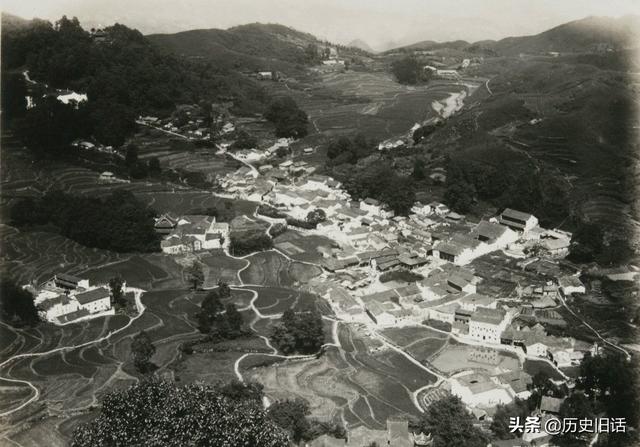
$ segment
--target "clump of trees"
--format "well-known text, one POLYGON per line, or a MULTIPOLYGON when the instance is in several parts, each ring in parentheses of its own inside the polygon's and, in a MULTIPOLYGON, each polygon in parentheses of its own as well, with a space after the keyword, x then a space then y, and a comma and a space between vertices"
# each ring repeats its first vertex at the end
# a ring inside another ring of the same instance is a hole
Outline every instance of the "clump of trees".
POLYGON ((258 143, 258 139, 254 136, 244 130, 236 130, 235 140, 230 147, 233 150, 244 149, 248 149, 255 148, 258 143))
POLYGON ((113 306, 126 307, 127 303, 123 289, 124 281, 121 276, 116 276, 112 278, 108 281, 111 297, 111 303, 113 306))
POLYGON ((423 82, 427 82, 431 77, 431 72, 428 70, 424 70, 421 64, 415 57, 409 56, 395 61, 391 65, 391 70, 399 83, 414 85, 423 82))
POLYGON ((104 198, 77 196, 59 191, 49 191, 42 198, 36 199, 28 198, 17 203, 9 210, 12 223, 17 226, 51 225, 61 234, 85 246, 111 250, 118 252, 154 252, 160 249, 160 236, 155 232, 154 225, 155 212, 140 201, 129 191, 116 191, 104 198))
POLYGON ((375 143, 362 134, 358 134, 351 138, 344 136, 330 142, 327 148, 327 164, 330 166, 335 166, 343 164, 355 164, 358 160, 366 157, 375 152, 375 143))
POLYGON ((151 358, 156 350, 148 334, 144 330, 141 331, 133 338, 131 346, 131 357, 132 355, 134 365, 137 371, 144 374, 150 373, 158 367, 151 362, 151 358))
POLYGON ((596 262, 602 265, 614 265, 628 262, 634 255, 633 249, 630 247, 629 240, 622 234, 613 234, 605 230, 602 224, 578 220, 576 229, 573 233, 570 248, 569 259, 575 262, 582 263, 596 262))
POLYGON ((285 354, 297 353, 304 354, 314 354, 319 351, 325 340, 322 325, 322 318, 320 313, 316 310, 297 313, 290 309, 283 313, 281 324, 274 327, 270 339, 278 349, 285 354))
POLYGON ((185 277, 186 281, 190 284, 193 290, 200 290, 204 282, 204 272, 202 266, 199 262, 195 261, 185 269, 185 277))
POLYGON ((270 418, 262 407, 262 390, 250 385, 236 384, 232 386, 213 386, 198 384, 179 386, 169 382, 152 379, 143 381, 124 390, 110 392, 103 398, 98 417, 90 422, 80 426, 73 432, 71 447, 91 447, 99 445, 119 445, 138 446, 152 444, 159 447, 194 445, 206 446, 243 445, 261 447, 280 447, 288 445, 287 433, 270 418))
POLYGON ((404 215, 408 214, 415 200, 415 192, 412 179, 398 175, 391 167, 385 164, 378 163, 356 170, 343 178, 344 186, 353 198, 362 199, 369 197, 374 198, 388 204, 391 209, 398 215, 404 215))
POLYGON ((40 319, 37 308, 34 303, 34 296, 28 291, 19 286, 13 281, 7 278, 3 278, 0 282, 0 320, 15 327, 32 326, 38 323, 40 319))
POLYGON ((231 339, 239 337, 244 333, 242 329, 244 322, 242 315, 238 310, 234 303, 228 303, 225 307, 220 300, 229 298, 231 292, 225 282, 217 288, 207 293, 200 306, 200 309, 196 316, 198 323, 198 327, 201 332, 215 339, 231 339))
POLYGON ((268 106, 263 116, 275 125, 275 132, 277 137, 285 137, 302 138, 308 134, 308 117, 306 113, 300 109, 294 100, 287 96, 275 98, 268 106))

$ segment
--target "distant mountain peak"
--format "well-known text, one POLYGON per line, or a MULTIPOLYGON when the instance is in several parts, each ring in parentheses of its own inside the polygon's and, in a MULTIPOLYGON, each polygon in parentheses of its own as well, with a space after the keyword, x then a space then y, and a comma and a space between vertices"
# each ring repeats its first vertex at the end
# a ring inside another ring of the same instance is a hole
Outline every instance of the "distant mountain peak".
POLYGON ((365 51, 371 53, 375 53, 376 51, 371 48, 366 42, 360 39, 355 39, 348 43, 347 46, 357 48, 365 51))

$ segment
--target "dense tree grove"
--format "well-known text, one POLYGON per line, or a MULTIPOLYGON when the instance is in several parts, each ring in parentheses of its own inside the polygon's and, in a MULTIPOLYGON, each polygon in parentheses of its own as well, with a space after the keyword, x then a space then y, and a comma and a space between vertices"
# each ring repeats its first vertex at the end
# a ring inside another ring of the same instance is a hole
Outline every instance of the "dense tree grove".
POLYGON ((296 352, 303 354, 316 354, 324 343, 324 335, 322 325, 322 318, 320 313, 316 311, 304 312, 297 313, 290 309, 283 313, 281 324, 275 326, 271 335, 271 339, 281 352, 288 354, 296 352))
POLYGON ((421 416, 417 424, 416 430, 425 433, 431 433, 434 440, 434 447, 457 447, 461 446, 470 447, 485 447, 488 442, 487 436, 481 431, 473 425, 475 419, 467 410, 465 406, 458 397, 452 396, 442 399, 430 405, 427 409, 421 416))
POLYGON ((277 98, 271 102, 264 113, 264 117, 275 125, 275 132, 277 137, 285 137, 302 138, 308 134, 308 115, 302 110, 301 110, 292 98, 286 96, 277 98))
POLYGON ((507 207, 529 211, 539 217, 543 223, 557 224, 568 216, 571 205, 568 187, 561 176, 554 172, 548 172, 527 162, 510 163, 509 169, 474 159, 467 159, 461 156, 448 158, 445 200, 452 209, 459 212, 467 212, 476 200, 485 200, 500 208, 507 207))
POLYGON ((167 381, 145 380, 127 389, 109 393, 103 398, 99 416, 94 420, 78 427, 73 434, 72 447, 116 446, 137 446, 180 447, 188 445, 207 447, 235 446, 284 447, 288 445, 287 433, 268 417, 256 395, 263 396, 260 389, 258 393, 251 387, 246 394, 237 388, 245 386, 236 384, 232 389, 203 385, 178 386, 167 381))
POLYGON ((154 211, 141 202, 129 191, 116 191, 104 198, 76 196, 58 191, 49 191, 40 199, 25 199, 15 204, 11 209, 10 215, 12 223, 18 226, 51 225, 63 235, 85 246, 112 250, 119 252, 154 252, 160 249, 160 239, 154 228, 154 211))
POLYGON ((423 82, 430 80, 431 71, 424 71, 422 64, 414 57, 408 56, 395 61, 391 65, 391 70, 399 83, 414 85, 423 82))
POLYGON ((34 296, 28 291, 20 287, 14 282, 7 278, 3 278, 0 282, 0 319, 6 323, 15 326, 28 326, 36 324, 40 321, 37 308, 34 303, 34 296))
POLYGON ((327 148, 327 164, 330 166, 335 166, 343 164, 355 164, 359 159, 364 158, 372 154, 375 150, 375 143, 369 140, 362 134, 358 134, 352 138, 344 136, 330 142, 327 148))
MULTIPOLYGON (((31 116, 22 134, 29 137, 29 130, 46 121, 45 116, 62 113, 62 117, 50 116, 48 120, 74 130, 72 138, 82 137, 88 133, 104 144, 120 146, 135 129, 134 118, 141 114, 165 114, 181 103, 193 103, 203 99, 211 101, 233 98, 238 111, 259 112, 267 97, 256 83, 228 70, 207 63, 186 61, 160 52, 139 32, 119 24, 105 28, 103 37, 97 39, 82 28, 76 18, 70 19, 65 16, 53 24, 41 20, 23 28, 2 33, 3 70, 27 68, 31 78, 55 88, 67 88, 88 94, 88 103, 78 109, 73 118, 62 109, 47 106, 48 98, 34 97, 37 106, 29 111, 31 116), (46 112, 37 111, 42 106, 46 112)), ((13 113, 20 113, 26 105, 17 95, 9 94, 3 101, 3 111, 7 105, 13 113)), ((21 86, 10 77, 5 83, 3 74, 3 89, 9 83, 17 89, 21 86)))
POLYGON ((230 147, 232 150, 239 149, 249 149, 257 147, 258 142, 257 138, 246 131, 242 130, 238 130, 235 135, 236 139, 230 147))
POLYGON ((358 169, 343 180, 345 187, 352 197, 359 199, 363 199, 369 197, 377 199, 389 205, 394 212, 399 215, 406 215, 415 201, 415 191, 411 178, 398 175, 392 168, 385 164, 380 164, 376 163, 368 166, 362 169, 358 169))

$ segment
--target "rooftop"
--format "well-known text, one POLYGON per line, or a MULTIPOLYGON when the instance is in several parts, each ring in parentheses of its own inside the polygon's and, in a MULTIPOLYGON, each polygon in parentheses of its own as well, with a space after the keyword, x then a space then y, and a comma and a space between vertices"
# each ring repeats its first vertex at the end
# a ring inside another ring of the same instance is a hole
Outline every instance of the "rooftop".
POLYGON ((86 304, 102 299, 110 297, 110 293, 108 289, 104 287, 100 287, 86 292, 76 294, 75 297, 78 302, 82 305, 86 304))

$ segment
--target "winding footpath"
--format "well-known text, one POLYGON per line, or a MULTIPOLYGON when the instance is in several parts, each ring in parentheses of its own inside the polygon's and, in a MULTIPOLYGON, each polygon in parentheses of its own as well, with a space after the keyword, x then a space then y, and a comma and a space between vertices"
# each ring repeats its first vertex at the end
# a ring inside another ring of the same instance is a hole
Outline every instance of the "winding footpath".
MULTIPOLYGON (((42 352, 17 354, 8 358, 0 364, 0 370, 4 368, 14 361, 29 358, 35 358, 52 354, 76 349, 85 347, 108 340, 112 336, 117 334, 129 328, 136 320, 142 316, 146 308, 141 300, 141 296, 145 291, 141 289, 128 287, 127 291, 133 291, 136 307, 138 312, 136 316, 130 319, 126 325, 116 330, 110 332, 106 335, 90 341, 76 345, 64 346, 42 352)), ((8 416, 24 408, 34 402, 38 400, 40 396, 40 392, 36 386, 30 381, 0 376, 0 380, 26 385, 34 391, 34 395, 17 407, 7 411, 0 413, 0 417, 8 416)))

